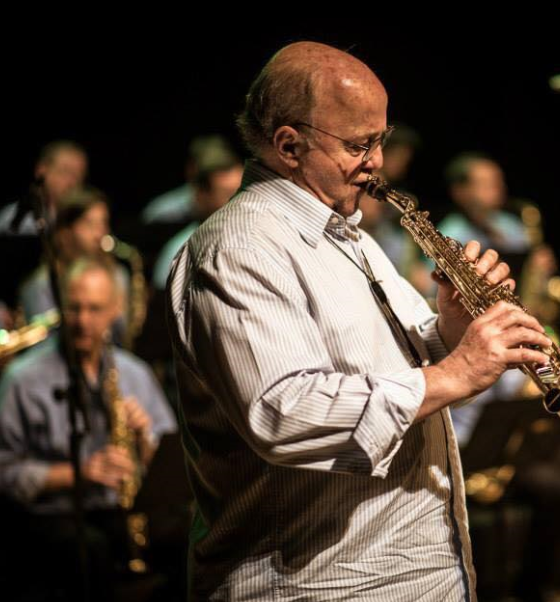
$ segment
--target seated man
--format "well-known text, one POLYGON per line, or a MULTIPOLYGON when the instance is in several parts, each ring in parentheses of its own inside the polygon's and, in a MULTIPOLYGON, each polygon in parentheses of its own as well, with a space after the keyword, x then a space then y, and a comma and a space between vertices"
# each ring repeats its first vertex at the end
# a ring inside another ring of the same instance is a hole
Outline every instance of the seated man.
POLYGON ((166 243, 159 254, 154 267, 153 278, 153 284, 156 289, 164 290, 172 260, 181 247, 190 237, 197 227, 215 211, 227 203, 240 186, 243 169, 240 159, 229 149, 209 145, 205 148, 200 150, 198 157, 198 169, 193 185, 191 216, 193 220, 166 243))
POLYGON ((446 169, 446 178, 450 196, 456 207, 456 211, 446 216, 437 227, 441 232, 464 243, 474 239, 480 242, 483 249, 493 248, 502 253, 528 253, 530 246, 530 240, 522 222, 517 216, 504 210, 507 197, 507 189, 503 172, 497 163, 482 153, 464 153, 455 158, 446 169))
MULTIPOLYGON (((518 215, 507 211, 508 191, 504 172, 498 163, 484 153, 461 153, 451 161, 445 172, 450 197, 456 209, 445 217, 438 226, 439 231, 465 244, 472 239, 478 240, 483 249, 491 248, 508 257, 508 263, 517 258, 517 273, 512 274, 520 284, 517 290, 522 302, 529 307, 529 312, 542 322, 548 321, 540 310, 545 300, 548 280, 555 268, 553 253, 549 253, 548 258, 544 257, 548 251, 543 247, 535 253, 536 249, 531 249, 531 239, 529 231, 518 215), (543 258, 548 265, 540 266, 543 258), (526 260, 528 266, 520 269, 526 260)), ((528 384, 525 375, 517 370, 504 374, 495 385, 481 394, 474 403, 451 410, 454 425, 460 446, 467 445, 485 405, 493 401, 509 401, 519 398, 528 384)), ((539 395, 536 389, 533 394, 539 395)))
MULTIPOLYGON (((54 226, 53 241, 58 261, 58 267, 61 274, 73 261, 83 256, 109 261, 115 256, 104 250, 103 245, 110 231, 109 201, 103 192, 92 187, 77 188, 66 194, 59 204, 58 213, 54 226)), ((19 305, 27 322, 31 322, 34 318, 43 316, 56 306, 51 286, 49 270, 46 263, 43 263, 25 279, 19 290, 19 305)), ((119 261, 115 266, 119 313, 112 326, 113 342, 130 349, 133 341, 131 322, 136 316, 137 311, 133 305, 133 288, 132 283, 134 275, 119 261)))
MULTIPOLYGON (((55 217, 59 203, 66 193, 83 184, 87 176, 88 164, 88 159, 86 151, 82 146, 71 140, 57 140, 47 144, 42 148, 34 170, 35 179, 41 180, 47 211, 51 218, 55 217)), ((21 221, 14 232, 11 225, 18 210, 16 202, 0 208, 0 235, 35 235, 37 231, 34 218, 30 210, 21 217, 21 221)))
POLYGON ((220 135, 203 135, 195 138, 190 142, 184 170, 185 178, 185 183, 152 199, 143 210, 140 217, 145 225, 181 223, 187 222, 198 217, 197 204, 195 199, 199 174, 210 156, 215 156, 218 160, 224 156, 231 156, 235 154, 228 141, 220 135))
MULTIPOLYGON (((140 359, 107 343, 106 336, 117 313, 116 285, 112 269, 103 263, 90 259, 82 259, 69 267, 63 286, 67 325, 79 365, 90 429, 83 436, 81 450, 81 466, 85 484, 83 499, 84 503, 91 589, 92 594, 109 595, 115 566, 126 554, 126 540, 118 505, 118 492, 121 486, 137 469, 146 467, 156 448, 160 435, 176 429, 174 417, 152 372, 140 359), (118 372, 118 387, 123 398, 126 426, 137 440, 137 459, 111 439, 111 405, 115 402, 108 393, 108 370, 113 364, 118 372)), ((20 545, 33 545, 25 554, 36 553, 47 576, 72 599, 76 599, 77 557, 75 528, 72 516, 74 475, 70 461, 68 403, 61 394, 69 386, 68 373, 60 349, 58 338, 53 337, 10 364, 0 383, 0 494, 20 504, 24 518, 18 526, 11 525, 20 545), (74 576, 62 587, 69 574, 74 576)), ((83 430, 84 420, 80 414, 77 426, 83 430)))
MULTIPOLYGON (((107 197, 100 191, 91 187, 76 189, 68 193, 60 200, 53 233, 53 242, 59 266, 62 270, 81 256, 93 257, 102 255, 101 242, 104 236, 109 234, 109 211, 107 197)), ((28 322, 35 316, 53 308, 55 304, 47 265, 43 262, 22 284, 19 294, 19 303, 28 322)), ((126 277, 119 270, 117 277, 121 290, 126 284, 126 277)))

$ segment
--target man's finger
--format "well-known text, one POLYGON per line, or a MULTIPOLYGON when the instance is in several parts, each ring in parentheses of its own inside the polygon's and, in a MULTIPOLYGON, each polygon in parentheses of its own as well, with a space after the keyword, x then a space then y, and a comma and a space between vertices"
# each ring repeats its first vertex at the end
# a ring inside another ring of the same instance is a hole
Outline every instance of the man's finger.
POLYGON ((463 250, 465 255, 469 261, 475 261, 479 257, 481 246, 479 242, 475 240, 468 242, 465 246, 463 250))
POLYGON ((497 252, 493 249, 488 249, 479 259, 476 265, 476 269, 477 273, 481 275, 485 275, 492 270, 499 260, 499 256, 497 252))
POLYGON ((486 275, 486 279, 493 284, 497 284, 501 282, 506 279, 510 272, 510 268, 508 264, 504 262, 500 262, 491 269, 490 269, 486 275))

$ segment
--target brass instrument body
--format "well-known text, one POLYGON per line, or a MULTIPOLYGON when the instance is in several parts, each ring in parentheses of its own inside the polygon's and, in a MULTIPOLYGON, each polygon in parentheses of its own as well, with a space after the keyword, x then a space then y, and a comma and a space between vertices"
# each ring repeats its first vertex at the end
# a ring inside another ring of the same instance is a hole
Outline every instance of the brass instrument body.
POLYGON ((128 451, 136 469, 131 477, 123 480, 118 491, 118 503, 126 514, 126 524, 130 556, 128 567, 133 573, 144 573, 149 569, 141 556, 140 549, 146 546, 146 537, 145 533, 147 520, 145 515, 141 513, 131 513, 135 499, 141 484, 141 466, 138 455, 136 434, 128 427, 123 395, 119 389, 118 373, 109 344, 107 353, 109 364, 103 384, 107 400, 110 419, 110 441, 112 445, 128 451))
MULTIPOLYGON (((108 369, 104 385, 109 401, 109 409, 111 428, 110 436, 111 444, 127 451, 130 455, 134 463, 138 466, 138 460, 136 446, 136 438, 134 432, 129 429, 127 425, 124 401, 118 387, 118 375, 116 367, 112 366, 108 369)), ((119 504, 123 509, 128 510, 132 508, 137 493, 140 486, 140 472, 138 469, 131 478, 124 480, 118 492, 119 504)))
POLYGON ((9 331, 0 329, 0 362, 8 359, 19 352, 37 344, 47 338, 51 329, 57 327, 60 323, 60 317, 59 312, 55 309, 51 309, 44 313, 37 316, 28 324, 14 330, 9 331))
MULTIPOLYGON (((429 218, 429 212, 417 210, 416 202, 409 197, 389 188, 386 182, 375 176, 370 176, 365 189, 370 196, 379 201, 389 202, 404 214, 399 222, 408 231, 427 257, 434 261, 438 271, 446 276, 460 293, 460 301, 474 320, 497 302, 504 301, 527 311, 518 298, 506 285, 493 285, 477 273, 475 265, 465 256, 461 243, 439 232, 429 218)), ((533 364, 525 364, 521 368, 535 383, 544 396, 543 403, 548 412, 558 414, 560 410, 560 349, 555 342, 549 347, 541 350, 549 356, 549 363, 546 367, 533 364)))
POLYGON ((142 257, 139 251, 133 246, 124 242, 112 235, 109 234, 104 236, 101 242, 101 247, 103 251, 110 254, 115 258, 126 264, 130 271, 130 294, 128 300, 128 309, 126 313, 126 331, 124 343, 124 347, 128 349, 132 349, 134 341, 141 333, 147 314, 147 290, 146 281, 144 275, 144 265, 142 257))

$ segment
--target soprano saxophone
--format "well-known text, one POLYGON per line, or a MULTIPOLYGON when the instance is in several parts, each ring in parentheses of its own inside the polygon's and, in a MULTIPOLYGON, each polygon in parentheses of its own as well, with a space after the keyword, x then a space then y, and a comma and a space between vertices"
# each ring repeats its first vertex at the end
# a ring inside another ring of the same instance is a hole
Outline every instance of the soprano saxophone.
POLYGON ((133 573, 144 573, 149 569, 141 556, 141 549, 146 546, 146 534, 147 518, 143 513, 131 512, 137 494, 141 484, 141 467, 138 453, 136 435, 128 426, 123 396, 119 386, 119 376, 110 343, 107 348, 108 367, 103 385, 110 417, 110 440, 112 445, 128 451, 136 468, 134 472, 129 478, 123 479, 118 490, 118 503, 125 513, 129 552, 128 567, 133 573))
MULTIPOLYGON (((392 189, 379 177, 370 175, 365 186, 366 194, 379 201, 388 202, 402 212, 400 223, 408 231, 427 257, 435 262, 438 272, 445 275, 460 293, 460 301, 473 319, 479 316, 496 303, 502 300, 527 311, 518 298, 508 286, 503 284, 493 285, 477 273, 475 266, 465 255, 461 244, 454 239, 446 236, 437 230, 430 220, 428 211, 418 211, 416 201, 392 189)), ((551 346, 539 349, 549 357, 549 363, 543 367, 529 362, 519 368, 533 380, 543 395, 543 404, 547 411, 553 414, 560 414, 560 348, 553 342, 551 346)))

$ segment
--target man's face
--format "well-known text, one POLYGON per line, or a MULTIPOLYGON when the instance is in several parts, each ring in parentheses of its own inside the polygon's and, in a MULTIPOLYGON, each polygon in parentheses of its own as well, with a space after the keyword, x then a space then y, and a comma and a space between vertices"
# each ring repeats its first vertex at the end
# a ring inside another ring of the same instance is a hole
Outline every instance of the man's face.
POLYGON ((198 192, 198 202, 202 216, 207 217, 227 203, 232 196, 236 193, 241 183, 243 169, 241 165, 237 165, 229 169, 217 171, 211 175, 209 188, 205 190, 201 189, 198 192))
POLYGON ((43 177, 45 189, 49 200, 52 204, 56 205, 64 194, 83 183, 85 179, 87 171, 87 160, 83 153, 70 149, 61 149, 50 162, 37 165, 36 174, 37 177, 43 177))
POLYGON ((74 237, 75 245, 78 254, 93 255, 100 253, 102 238, 109 233, 109 214, 108 209, 105 203, 100 202, 91 206, 84 214, 84 215, 73 224, 71 229, 74 237))
MULTIPOLYGON (((345 217, 351 215, 358 209, 360 201, 365 194, 363 186, 368 176, 383 166, 383 157, 381 147, 377 147, 368 161, 363 163, 364 151, 348 145, 333 137, 304 126, 298 126, 298 130, 308 139, 309 146, 300 159, 299 166, 294 175, 295 183, 306 189, 327 205, 345 217)), ((353 94, 351 89, 347 98, 326 98, 319 94, 312 114, 310 124, 355 144, 367 146, 387 128, 386 113, 387 102, 385 95, 376 90, 368 94, 368 90, 359 90, 357 94, 353 94)))
POLYGON ((100 349, 104 343, 104 338, 117 315, 117 301, 114 286, 108 274, 103 269, 92 269, 73 278, 69 284, 67 294, 67 307, 66 318, 69 331, 77 352, 82 355, 88 355, 100 349))
POLYGON ((413 147, 405 144, 398 144, 386 149, 384 153, 384 164, 383 173, 389 182, 395 184, 401 182, 405 177, 408 172, 411 163, 414 156, 414 151, 413 147))
POLYGON ((486 160, 481 160, 473 163, 469 171, 469 178, 467 182, 458 186, 455 195, 459 203, 464 206, 467 211, 493 211, 502 207, 505 201, 507 192, 502 170, 494 162, 486 160))
POLYGON ((506 188, 502 170, 494 163, 488 161, 475 163, 471 169, 468 187, 469 185, 470 195, 474 202, 488 209, 497 209, 501 207, 505 200, 506 188))

